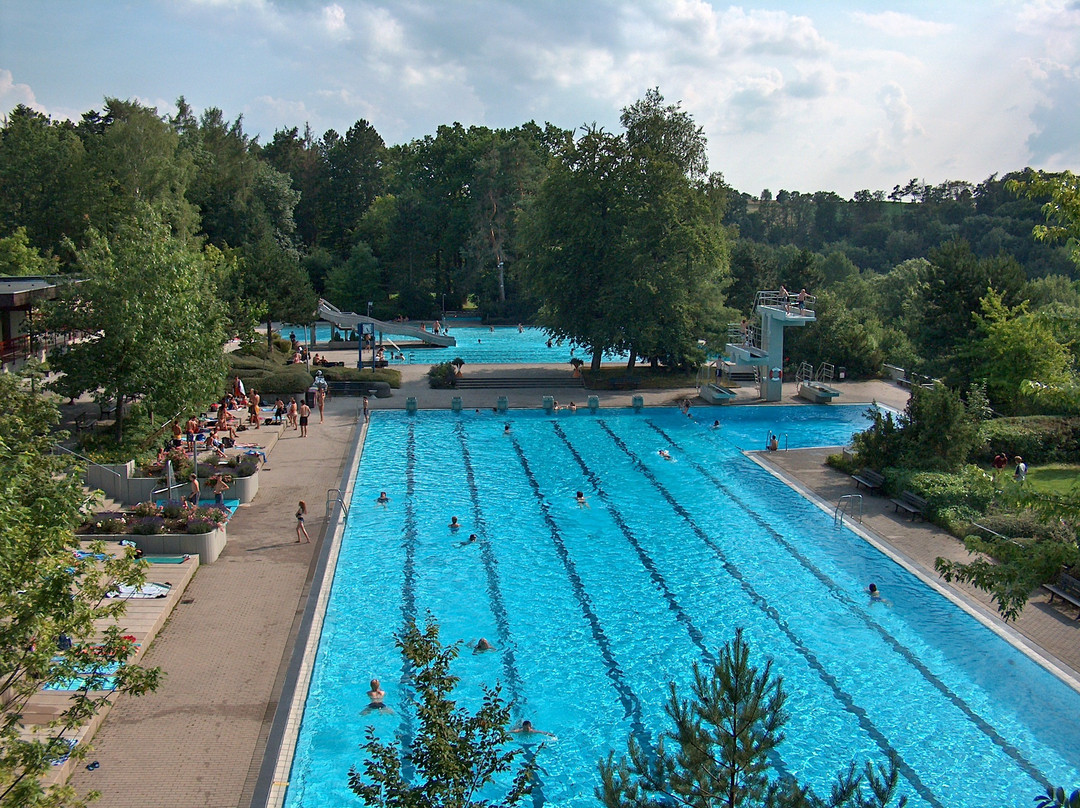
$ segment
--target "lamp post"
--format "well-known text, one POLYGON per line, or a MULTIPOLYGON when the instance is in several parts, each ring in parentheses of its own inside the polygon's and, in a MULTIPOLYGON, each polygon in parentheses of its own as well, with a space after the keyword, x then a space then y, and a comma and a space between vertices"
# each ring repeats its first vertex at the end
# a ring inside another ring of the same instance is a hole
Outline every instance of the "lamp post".
POLYGON ((445 322, 446 317, 445 294, 444 292, 442 295, 442 317, 445 322))

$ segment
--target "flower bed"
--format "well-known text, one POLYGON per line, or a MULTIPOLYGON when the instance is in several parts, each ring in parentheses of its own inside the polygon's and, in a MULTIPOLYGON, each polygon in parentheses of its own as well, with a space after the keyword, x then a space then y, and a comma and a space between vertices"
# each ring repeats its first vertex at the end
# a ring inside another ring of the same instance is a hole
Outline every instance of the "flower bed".
POLYGON ((131 541, 146 554, 198 554, 203 565, 215 561, 227 541, 225 525, 229 517, 227 509, 215 507, 193 507, 183 502, 171 501, 161 505, 142 503, 125 512, 101 512, 93 515, 75 532, 85 538, 115 538, 121 536, 131 541))

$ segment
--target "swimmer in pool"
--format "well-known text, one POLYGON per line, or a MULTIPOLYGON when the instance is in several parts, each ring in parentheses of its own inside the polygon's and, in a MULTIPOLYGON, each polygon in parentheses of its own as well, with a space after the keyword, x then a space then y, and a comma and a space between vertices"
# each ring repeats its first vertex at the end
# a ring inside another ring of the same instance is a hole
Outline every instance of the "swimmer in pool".
POLYGON ((714 422, 711 428, 713 429, 717 429, 721 428, 721 424, 720 424, 719 420, 714 420, 714 422))
POLYGON ((509 435, 511 431, 511 427, 510 423, 506 423, 504 427, 504 434, 509 435))
POLYGON ((485 638, 480 637, 473 648, 473 653, 476 654, 488 652, 496 650, 494 646, 489 643, 485 638))
POLYGON ((537 735, 543 735, 553 738, 557 737, 552 733, 536 729, 529 720, 523 720, 519 726, 509 730, 509 732, 514 734, 537 735))
POLYGON ((659 455, 666 460, 672 461, 673 459, 669 451, 665 449, 661 449, 657 451, 659 455))
POLYGON ((469 535, 467 539, 457 544, 457 547, 464 547, 477 542, 477 534, 474 533, 469 535))
POLYGON ((381 491, 379 497, 376 499, 376 503, 386 507, 390 500, 385 491, 381 491))
POLYGON ((882 600, 882 596, 880 591, 874 583, 870 583, 867 591, 871 600, 880 602, 882 600))
POLYGON ((579 508, 589 508, 589 506, 584 495, 583 491, 577 491, 576 496, 576 501, 579 508))
POLYGON ((376 711, 381 713, 392 714, 393 710, 385 705, 385 693, 382 689, 378 679, 372 679, 370 683, 370 689, 367 693, 370 701, 369 705, 360 714, 365 715, 376 711))
POLYGON ((460 529, 461 526, 456 516, 452 516, 451 521, 448 526, 451 531, 455 532, 460 529))

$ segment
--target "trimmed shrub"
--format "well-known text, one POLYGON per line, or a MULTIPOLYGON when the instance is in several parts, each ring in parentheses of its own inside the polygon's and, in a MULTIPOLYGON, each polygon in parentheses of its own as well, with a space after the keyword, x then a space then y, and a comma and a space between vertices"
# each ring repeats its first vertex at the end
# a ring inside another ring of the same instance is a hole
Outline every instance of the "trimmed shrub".
POLYGON ((175 500, 171 500, 162 505, 161 514, 165 519, 178 519, 184 514, 185 508, 185 502, 175 500))
POLYGON ((206 519, 196 518, 188 521, 186 531, 189 534, 203 534, 211 532, 217 528, 217 523, 206 519))
POLYGON ((128 527, 123 514, 118 512, 103 512, 96 515, 93 522, 88 525, 94 533, 111 534, 118 534, 125 533, 128 527))
POLYGON ((994 419, 983 424, 983 434, 985 441, 979 452, 979 458, 987 462, 998 452, 1004 452, 1010 457, 1020 455, 1029 463, 1070 462, 1080 462, 1080 419, 1045 416, 1030 416, 994 419))
POLYGON ((153 502, 144 502, 136 505, 130 510, 135 516, 139 517, 156 516, 161 515, 161 508, 153 502))
POLYGON ((432 389, 448 389, 456 386, 456 375, 454 365, 450 362, 446 362, 434 365, 428 371, 429 384, 432 389))
MULTIPOLYGON (((986 528, 1011 539, 1019 539, 1030 538, 1040 540, 1049 540, 1067 544, 1075 540, 1075 533, 1068 527, 1059 523, 1049 523, 1040 519, 1038 515, 1029 510, 1012 513, 988 514, 978 519, 979 524, 986 528)), ((972 533, 981 539, 989 539, 983 531, 973 530, 972 533)))
POLYGON ((314 384, 314 378, 303 365, 293 365, 284 367, 264 376, 253 383, 261 393, 294 395, 303 393, 314 384))
POLYGON ((231 474, 235 477, 251 477, 259 468, 257 456, 244 454, 230 457, 228 461, 228 465, 231 474))

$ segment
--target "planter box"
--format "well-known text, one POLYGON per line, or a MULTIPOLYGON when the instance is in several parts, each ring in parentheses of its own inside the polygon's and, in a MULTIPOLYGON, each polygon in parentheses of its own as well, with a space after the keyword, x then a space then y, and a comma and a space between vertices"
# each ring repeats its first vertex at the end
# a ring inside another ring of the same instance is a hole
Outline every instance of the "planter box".
POLYGON ((226 496, 237 499, 243 504, 250 503, 255 497, 259 489, 259 480, 260 470, 256 470, 255 473, 248 477, 234 477, 226 496))
POLYGON ((113 542, 123 539, 130 541, 147 555, 180 555, 185 554, 198 555, 200 564, 209 564, 216 560, 227 542, 226 528, 219 528, 208 533, 200 534, 160 534, 147 536, 126 534, 92 535, 79 536, 80 539, 113 542))
MULTIPOLYGON (((89 488, 102 490, 107 497, 127 506, 160 499, 179 499, 190 491, 185 479, 169 496, 164 493, 156 496, 153 492, 165 487, 159 477, 149 477, 135 476, 134 460, 123 464, 103 465, 89 465, 86 475, 86 483, 89 488)), ((238 498, 243 505, 251 502, 257 493, 259 486, 259 470, 249 477, 236 477, 230 487, 231 498, 238 498)), ((222 471, 229 472, 223 466, 222 471)))

